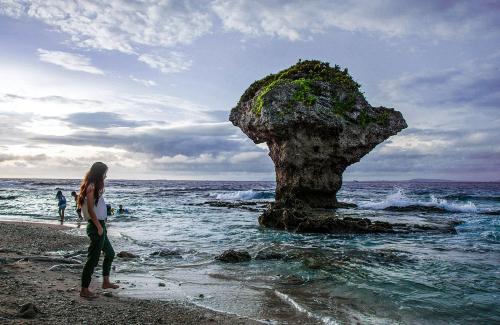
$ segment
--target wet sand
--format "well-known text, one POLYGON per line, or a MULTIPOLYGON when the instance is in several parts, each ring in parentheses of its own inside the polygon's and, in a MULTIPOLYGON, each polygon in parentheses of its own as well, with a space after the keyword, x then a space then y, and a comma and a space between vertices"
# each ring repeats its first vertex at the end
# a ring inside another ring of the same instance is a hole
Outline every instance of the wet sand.
POLYGON ((119 296, 120 292, 128 289, 104 290, 100 289, 100 270, 96 270, 90 288, 100 294, 100 298, 90 301, 79 297, 80 274, 83 266, 77 262, 83 260, 81 255, 71 256, 60 251, 75 252, 87 249, 88 238, 68 233, 69 227, 49 224, 18 222, 0 222, 0 324, 257 324, 256 321, 216 312, 189 304, 176 302, 125 298, 119 296), (24 318, 18 312, 25 303, 33 303, 39 311, 33 318, 24 318))

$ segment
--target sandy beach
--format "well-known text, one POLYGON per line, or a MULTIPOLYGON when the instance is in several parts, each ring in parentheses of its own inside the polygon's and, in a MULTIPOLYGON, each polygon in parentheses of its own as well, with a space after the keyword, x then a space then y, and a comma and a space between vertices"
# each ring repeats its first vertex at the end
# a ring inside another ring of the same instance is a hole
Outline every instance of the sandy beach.
POLYGON ((67 233, 70 227, 49 224, 18 222, 0 222, 0 276, 1 280, 0 301, 0 324, 255 324, 255 321, 215 312, 214 311, 183 303, 134 299, 119 297, 119 292, 127 288, 111 291, 100 290, 100 275, 97 269, 90 288, 100 294, 100 298, 90 301, 79 297, 80 272, 83 265, 77 262, 85 260, 81 251, 86 249, 88 238, 67 233), (20 314, 21 306, 31 302, 39 312, 20 314))

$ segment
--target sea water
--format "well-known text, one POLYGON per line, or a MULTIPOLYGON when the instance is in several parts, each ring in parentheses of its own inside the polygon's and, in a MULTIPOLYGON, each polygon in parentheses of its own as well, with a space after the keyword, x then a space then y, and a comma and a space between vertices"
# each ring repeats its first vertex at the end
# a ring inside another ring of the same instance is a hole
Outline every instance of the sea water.
MULTIPOLYGON (((105 198, 116 210, 121 203, 129 213, 110 215, 108 230, 116 251, 125 250, 138 254, 140 258, 117 262, 113 276, 123 283, 120 295, 187 301, 206 307, 272 323, 348 324, 353 323, 393 324, 487 324, 500 323, 500 183, 345 182, 338 196, 340 200, 357 204, 359 208, 336 210, 339 216, 368 217, 377 220, 411 223, 436 223, 463 222, 456 227, 457 233, 361 234, 299 234, 263 228, 258 225, 258 217, 265 203, 273 200, 275 182, 142 181, 112 180, 106 183, 105 198), (235 264, 225 264, 215 261, 214 257, 227 249, 247 250, 253 257, 260 250, 270 248, 294 257, 282 260, 256 260, 235 264), (256 203, 230 207, 216 207, 205 202, 256 203), (151 256, 155 251, 171 251, 169 256, 151 256)), ((78 180, 2 179, 0 183, 0 220, 58 221, 56 191, 61 189, 67 198, 66 220, 68 225, 78 225, 70 192, 78 189, 78 180)), ((84 234, 84 227, 71 230, 84 234)))

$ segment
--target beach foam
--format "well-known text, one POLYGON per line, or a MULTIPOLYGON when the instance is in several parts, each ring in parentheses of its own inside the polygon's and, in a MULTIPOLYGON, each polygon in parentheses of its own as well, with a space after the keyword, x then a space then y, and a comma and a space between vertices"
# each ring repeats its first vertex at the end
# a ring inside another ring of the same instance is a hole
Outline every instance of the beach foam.
POLYGON ((291 306, 296 310, 307 315, 309 317, 318 320, 324 324, 327 325, 334 325, 339 324, 339 323, 330 317, 322 316, 316 314, 308 310, 293 299, 290 296, 283 293, 277 290, 274 290, 274 292, 281 300, 285 302, 291 306))

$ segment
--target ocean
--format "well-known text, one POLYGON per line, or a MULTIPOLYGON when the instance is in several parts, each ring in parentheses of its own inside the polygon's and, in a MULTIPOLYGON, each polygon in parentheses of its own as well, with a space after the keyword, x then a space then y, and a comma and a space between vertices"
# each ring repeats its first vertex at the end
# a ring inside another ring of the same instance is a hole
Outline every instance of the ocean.
MULTIPOLYGON (((138 254, 140 258, 118 263, 112 277, 119 280, 126 289, 119 292, 121 296, 187 301, 198 305, 271 323, 332 324, 491 324, 500 322, 500 183, 413 182, 345 182, 338 196, 341 201, 356 203, 358 208, 336 210, 339 216, 367 217, 378 220, 421 224, 459 222, 456 234, 428 232, 388 234, 300 234, 261 228, 256 220, 266 203, 274 199, 275 182, 173 181, 151 181, 109 180, 106 185, 105 199, 116 210, 121 203, 129 213, 110 215, 108 231, 116 252, 123 250, 138 254), (236 264, 223 264, 213 258, 227 249, 247 250, 252 256, 263 250, 279 251, 288 257, 280 260, 257 260, 236 264), (152 254, 163 250, 163 256, 152 254)), ((58 223, 56 191, 61 189, 67 199, 66 224, 74 226, 70 232, 84 233, 84 225, 79 229, 70 192, 78 189, 79 180, 23 179, 0 179, 0 220, 20 220, 58 223)))

